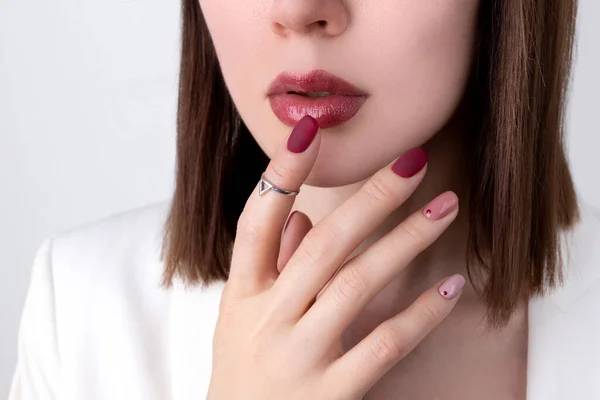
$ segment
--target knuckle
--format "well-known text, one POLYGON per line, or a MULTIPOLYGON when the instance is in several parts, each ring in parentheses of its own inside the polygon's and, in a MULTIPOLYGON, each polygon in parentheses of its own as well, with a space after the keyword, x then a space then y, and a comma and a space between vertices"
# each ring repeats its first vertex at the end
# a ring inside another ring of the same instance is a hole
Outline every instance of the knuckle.
POLYGON ((409 218, 403 222, 399 225, 408 238, 413 241, 413 243, 419 247, 425 246, 427 242, 426 236, 422 229, 418 226, 409 218))
POLYGON ((370 349, 374 357, 380 361, 389 362, 393 362, 402 358, 405 354, 407 347, 405 342, 400 335, 399 335, 390 327, 386 325, 382 325, 379 330, 379 331, 375 336, 370 349))
POLYGON ((276 185, 287 183, 295 181, 293 178, 294 174, 292 169, 279 162, 272 162, 269 169, 267 173, 272 173, 266 178, 271 181, 276 185))
POLYGON ((250 244, 259 243, 261 239, 262 226, 258 223, 257 218, 253 215, 243 212, 238 220, 236 230, 236 240, 240 239, 250 244))
POLYGON ((333 224, 329 221, 324 220, 318 223, 315 230, 317 236, 320 243, 324 243, 328 246, 337 245, 342 234, 342 233, 338 226, 333 224))
POLYGON ((316 261, 338 249, 343 238, 339 230, 330 224, 323 221, 313 228, 304 238, 300 246, 300 250, 311 260, 316 261))
POLYGON ((317 262, 323 257, 327 250, 327 246, 325 242, 315 235, 308 234, 304 238, 301 244, 297 250, 299 254, 298 261, 301 262, 307 266, 313 265, 317 262))
POLYGON ((353 264, 349 264, 343 267, 338 273, 333 283, 332 288, 336 300, 341 303, 351 302, 355 302, 365 295, 367 287, 368 286, 365 277, 365 275, 360 267, 355 263, 353 264))
POLYGON ((373 200, 378 202, 383 201, 390 198, 394 196, 394 192, 389 185, 383 178, 378 175, 375 175, 367 182, 364 188, 366 193, 369 198, 373 200))
POLYGON ((419 313, 423 318, 427 326, 435 325, 441 320, 443 315, 441 310, 437 309, 427 302, 423 301, 415 303, 415 305, 419 313))

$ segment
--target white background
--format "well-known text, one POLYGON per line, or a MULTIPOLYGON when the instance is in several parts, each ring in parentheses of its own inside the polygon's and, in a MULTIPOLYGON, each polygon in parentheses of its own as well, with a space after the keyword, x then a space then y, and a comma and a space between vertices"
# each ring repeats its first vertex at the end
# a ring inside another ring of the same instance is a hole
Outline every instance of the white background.
MULTIPOLYGON (((78 1, 74 0, 34 1, 0 0, 0 397, 7 393, 16 361, 17 330, 35 252, 44 237, 55 232, 121 211, 169 198, 174 184, 176 90, 179 55, 179 1, 139 0, 78 1)), ((600 208, 600 131, 599 127, 600 103, 600 0, 580 0, 578 47, 569 118, 569 155, 576 185, 583 199, 600 208)))

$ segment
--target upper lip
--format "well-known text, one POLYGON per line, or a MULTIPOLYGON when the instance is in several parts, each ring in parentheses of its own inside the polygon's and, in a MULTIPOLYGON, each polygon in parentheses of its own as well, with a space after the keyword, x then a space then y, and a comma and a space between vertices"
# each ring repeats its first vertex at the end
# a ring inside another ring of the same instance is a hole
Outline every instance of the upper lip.
POLYGON ((269 86, 267 96, 291 92, 304 93, 327 92, 349 96, 364 96, 368 94, 348 82, 322 69, 317 69, 307 73, 293 74, 285 71, 280 73, 272 82, 269 86))

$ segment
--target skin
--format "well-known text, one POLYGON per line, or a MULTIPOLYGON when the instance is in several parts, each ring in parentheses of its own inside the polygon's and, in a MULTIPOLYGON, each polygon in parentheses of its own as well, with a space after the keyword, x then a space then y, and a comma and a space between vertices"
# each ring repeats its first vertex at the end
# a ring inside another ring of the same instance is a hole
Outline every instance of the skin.
POLYGON ((457 272, 466 276, 464 253, 466 247, 468 206, 464 138, 470 126, 469 101, 463 96, 472 65, 479 0, 418 1, 414 0, 382 0, 375 3, 362 0, 199 0, 210 31, 228 89, 246 125, 271 161, 264 176, 280 188, 302 191, 295 198, 270 192, 265 197, 253 192, 240 219, 229 280, 222 298, 222 311, 215 335, 214 365, 209 398, 336 398, 511 399, 524 398, 526 358, 526 301, 522 303, 511 324, 503 332, 483 333, 482 317, 485 310, 468 280, 460 295, 449 302, 436 292, 441 280, 457 272), (270 82, 280 71, 305 72, 320 67, 354 84, 371 95, 355 117, 340 126, 320 130, 308 150, 300 154, 290 153, 284 145, 291 130, 272 113, 266 93, 270 82), (378 268, 361 275, 373 286, 361 285, 369 301, 361 306, 347 298, 347 307, 354 303, 353 315, 315 336, 315 329, 328 319, 305 319, 317 304, 315 315, 330 316, 339 305, 327 298, 327 279, 343 261, 368 252, 369 246, 383 241, 387 234, 396 235, 411 220, 421 229, 421 241, 405 240, 406 246, 380 246, 378 268), (389 171, 390 164, 399 156, 414 146, 422 146, 429 154, 428 166, 412 178, 402 180, 389 171), (430 200, 450 189, 460 198, 460 209, 434 224, 419 212, 430 200), (365 201, 364 191, 378 174, 385 177, 390 197, 376 203, 365 201), (332 242, 326 227, 342 225, 357 235, 353 246, 343 240, 332 242), (321 243, 341 261, 336 266, 309 259, 318 252, 309 243, 321 243), (362 357, 335 362, 341 355, 362 343, 362 357), (392 350, 379 357, 372 357, 377 342, 392 350), (288 214, 298 209, 284 236, 279 239, 288 214), (385 321, 397 321, 396 328, 380 330, 385 321), (424 317, 423 310, 435 310, 430 318, 424 317), (368 214, 370 223, 359 216, 368 214))

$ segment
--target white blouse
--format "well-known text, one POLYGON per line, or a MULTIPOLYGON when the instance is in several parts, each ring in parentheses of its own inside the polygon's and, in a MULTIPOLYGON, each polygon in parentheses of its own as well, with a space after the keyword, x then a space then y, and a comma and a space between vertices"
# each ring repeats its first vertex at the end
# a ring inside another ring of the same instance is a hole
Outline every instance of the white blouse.
MULTIPOLYGON (((19 328, 18 359, 8 400, 197 400, 206 398, 211 371, 212 340, 223 281, 205 288, 184 289, 178 280, 170 291, 159 287, 162 268, 159 258, 163 225, 170 203, 165 201, 125 212, 49 236, 42 243, 35 257, 30 284, 19 328)), ((583 400, 600 399, 600 210, 581 202, 582 220, 564 241, 572 246, 566 274, 566 283, 561 289, 546 296, 529 300, 527 400, 583 400)))

